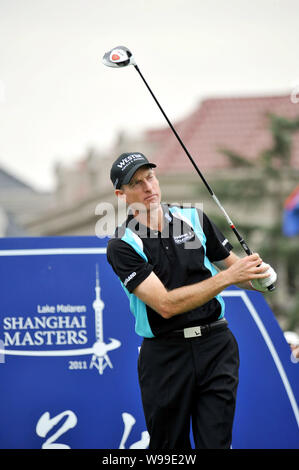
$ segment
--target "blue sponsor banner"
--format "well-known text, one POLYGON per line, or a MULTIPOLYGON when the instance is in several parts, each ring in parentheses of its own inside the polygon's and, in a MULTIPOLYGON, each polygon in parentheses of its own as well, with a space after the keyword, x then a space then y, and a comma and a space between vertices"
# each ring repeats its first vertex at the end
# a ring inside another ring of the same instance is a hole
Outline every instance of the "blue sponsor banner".
MULTIPOLYGON (((1 418, 0 435, 0 449, 49 449, 62 448, 85 449, 145 449, 148 445, 148 434, 146 430, 138 384, 137 370, 138 348, 143 340, 134 333, 134 317, 130 312, 127 298, 117 278, 106 260, 106 240, 93 237, 47 237, 37 238, 0 239, 0 269, 1 287, 0 310, 0 378, 1 382, 0 409, 1 418)), ((241 356, 240 377, 232 447, 236 449, 247 448, 299 448, 298 422, 299 364, 292 360, 290 349, 274 316, 261 294, 231 288, 223 292, 229 324, 238 341, 241 356)))
POLYGON ((226 317, 229 322, 229 326, 238 341, 240 356, 240 377, 234 426, 232 447, 236 449, 299 449, 299 363, 291 354, 290 347, 286 342, 282 331, 263 295, 257 292, 247 291, 232 287, 226 290, 223 294, 226 305, 226 317))

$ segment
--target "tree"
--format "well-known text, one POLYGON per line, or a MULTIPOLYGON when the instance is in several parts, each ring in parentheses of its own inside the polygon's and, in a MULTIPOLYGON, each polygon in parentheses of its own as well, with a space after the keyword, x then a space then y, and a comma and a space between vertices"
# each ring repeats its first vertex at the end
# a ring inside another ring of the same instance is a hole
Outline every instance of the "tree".
MULTIPOLYGON (((249 214, 255 208, 255 223, 245 218, 236 225, 250 246, 277 270, 279 277, 277 290, 271 294, 267 295, 267 300, 271 306, 273 311, 282 321, 286 329, 299 329, 299 278, 297 266, 299 262, 298 237, 288 238, 282 234, 282 217, 285 198, 295 185, 294 172, 290 165, 292 150, 292 135, 299 130, 299 118, 289 119, 270 113, 267 115, 272 139, 272 146, 264 150, 253 160, 228 149, 222 148, 218 150, 230 159, 231 166, 235 169, 243 169, 243 176, 238 178, 220 179, 214 182, 214 189, 219 198, 232 206, 235 214, 237 204, 244 211, 246 207, 249 214), (263 210, 265 217, 271 215, 270 220, 260 223, 263 210)), ((213 218, 231 240, 232 238, 222 217, 215 213, 213 218)))

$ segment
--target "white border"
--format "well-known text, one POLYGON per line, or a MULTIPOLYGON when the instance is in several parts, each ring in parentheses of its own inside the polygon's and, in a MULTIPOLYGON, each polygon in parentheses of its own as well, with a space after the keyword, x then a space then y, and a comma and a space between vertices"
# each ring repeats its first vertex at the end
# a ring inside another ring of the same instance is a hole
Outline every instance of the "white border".
POLYGON ((51 350, 47 351, 47 350, 40 351, 18 350, 14 350, 0 349, 0 354, 3 354, 17 356, 74 356, 87 355, 94 354, 95 352, 93 347, 90 348, 65 350, 51 350))
POLYGON ((0 256, 22 256, 43 255, 58 255, 81 254, 106 254, 106 247, 99 248, 94 248, 70 248, 38 249, 27 249, 5 250, 0 250, 0 256))

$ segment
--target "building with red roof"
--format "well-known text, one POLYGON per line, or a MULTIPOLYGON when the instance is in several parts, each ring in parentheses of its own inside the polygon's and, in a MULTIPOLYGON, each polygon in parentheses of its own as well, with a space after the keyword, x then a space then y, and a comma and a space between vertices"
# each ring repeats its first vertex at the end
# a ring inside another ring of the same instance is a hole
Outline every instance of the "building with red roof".
MULTIPOLYGON (((166 125, 158 129, 147 130, 140 136, 132 138, 121 132, 111 151, 104 155, 100 152, 88 153, 80 160, 79 165, 68 168, 61 167, 57 173, 57 207, 39 219, 33 220, 28 224, 32 234, 45 235, 94 235, 97 218, 94 208, 102 201, 117 203, 111 186, 109 174, 112 161, 120 154, 127 151, 141 151, 158 165, 157 171, 162 188, 163 202, 203 202, 207 211, 219 212, 170 128, 166 125)), ((183 119, 173 124, 195 161, 214 189, 218 179, 223 178, 229 181, 228 194, 234 190, 234 182, 241 181, 242 192, 236 187, 234 192, 238 194, 237 198, 225 202, 225 206, 237 221, 245 219, 248 224, 266 224, 271 223, 272 214, 270 197, 266 190, 266 199, 259 202, 259 206, 244 209, 243 205, 246 201, 245 186, 250 186, 250 182, 259 175, 260 168, 236 167, 227 156, 221 152, 222 148, 228 149, 254 162, 258 159, 260 152, 272 146, 272 137, 269 127, 268 113, 292 119, 299 117, 299 105, 291 101, 291 94, 283 96, 210 98, 203 100, 194 111, 183 119)), ((286 197, 297 184, 299 172, 299 132, 292 135, 293 146, 289 171, 283 191, 286 197)), ((161 114, 161 123, 165 123, 161 114)))
MULTIPOLYGON (((174 127, 198 166, 203 171, 210 171, 229 168, 232 164, 229 158, 221 152, 222 148, 228 149, 254 162, 262 151, 272 146, 272 137, 269 128, 268 113, 291 119, 299 118, 299 104, 291 102, 291 94, 283 96, 244 97, 222 98, 212 98, 204 100, 190 115, 178 122, 174 123, 174 127)), ((151 157, 158 165, 161 172, 182 173, 192 172, 193 168, 182 148, 169 127, 159 129, 152 129, 146 132, 145 138, 155 144, 156 148, 151 157)), ((293 146, 291 160, 291 167, 299 169, 299 133, 293 133, 293 146)))

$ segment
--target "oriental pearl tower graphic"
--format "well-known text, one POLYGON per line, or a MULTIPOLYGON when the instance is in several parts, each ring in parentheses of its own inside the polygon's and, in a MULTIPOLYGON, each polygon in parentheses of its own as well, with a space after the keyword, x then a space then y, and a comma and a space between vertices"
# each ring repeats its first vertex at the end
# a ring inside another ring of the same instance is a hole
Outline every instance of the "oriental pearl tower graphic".
POLYGON ((100 296, 101 290, 99 280, 99 276, 98 263, 96 266, 96 282, 95 291, 96 295, 95 299, 93 303, 93 308, 95 312, 95 327, 96 341, 93 346, 93 353, 92 358, 90 364, 90 368, 96 367, 102 376, 103 372, 107 365, 111 368, 113 367, 107 352, 113 350, 121 346, 121 342, 113 338, 109 338, 110 342, 108 344, 104 342, 103 329, 103 310, 105 305, 100 296))

